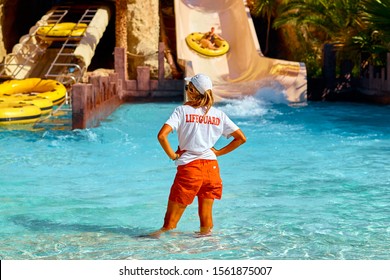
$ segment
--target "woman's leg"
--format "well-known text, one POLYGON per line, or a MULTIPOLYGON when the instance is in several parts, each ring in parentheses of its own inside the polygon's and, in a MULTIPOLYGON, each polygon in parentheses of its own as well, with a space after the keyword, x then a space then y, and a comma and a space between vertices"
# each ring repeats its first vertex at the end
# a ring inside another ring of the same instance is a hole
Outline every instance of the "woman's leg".
POLYGON ((186 205, 169 200, 168 203, 167 210, 165 215, 163 229, 170 230, 176 228, 177 224, 179 221, 187 206, 188 205, 186 205))
POLYGON ((172 230, 176 227, 179 221, 187 206, 186 205, 168 200, 168 204, 166 212, 164 219, 164 223, 163 227, 156 231, 149 234, 149 236, 158 237, 163 233, 167 231, 172 230))
POLYGON ((207 39, 201 39, 200 42, 201 47, 206 48, 213 50, 219 49, 218 48, 214 46, 214 44, 207 39))
POLYGON ((198 198, 198 210, 200 221, 200 234, 207 234, 211 232, 213 227, 212 209, 213 205, 214 199, 206 198, 198 198))

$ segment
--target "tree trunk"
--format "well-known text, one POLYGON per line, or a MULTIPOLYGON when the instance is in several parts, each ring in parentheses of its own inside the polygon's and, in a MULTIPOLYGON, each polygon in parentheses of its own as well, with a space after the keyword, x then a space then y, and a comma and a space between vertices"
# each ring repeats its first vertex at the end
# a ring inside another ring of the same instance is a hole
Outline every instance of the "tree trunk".
POLYGON ((124 66, 123 80, 127 80, 128 78, 128 73, 127 50, 127 0, 116 0, 115 3, 116 14, 115 29, 115 36, 116 40, 115 45, 118 48, 120 48, 124 49, 124 56, 122 57, 123 61, 116 61, 115 64, 119 63, 120 64, 124 66))
POLYGON ((116 20, 115 27, 116 43, 116 47, 125 48, 123 49, 127 50, 127 0, 116 0, 115 5, 116 3, 116 20))

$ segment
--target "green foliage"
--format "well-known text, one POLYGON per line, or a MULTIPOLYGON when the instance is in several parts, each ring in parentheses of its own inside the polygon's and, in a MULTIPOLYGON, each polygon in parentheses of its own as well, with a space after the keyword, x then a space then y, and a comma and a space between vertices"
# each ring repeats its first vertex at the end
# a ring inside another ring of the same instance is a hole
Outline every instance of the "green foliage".
POLYGON ((322 49, 325 43, 333 44, 338 52, 337 60, 352 60, 355 66, 354 73, 361 63, 360 58, 363 57, 363 63, 369 63, 379 67, 386 64, 386 53, 390 51, 390 0, 291 0, 269 1, 255 0, 253 14, 267 18, 271 15, 274 17, 273 28, 280 29, 289 26, 290 31, 292 26, 295 34, 285 34, 298 39, 298 46, 294 50, 293 56, 295 60, 305 62, 308 72, 308 76, 315 76, 320 75, 322 62, 322 49))
POLYGON ((381 39, 381 34, 377 31, 372 31, 371 34, 362 33, 352 38, 354 45, 358 47, 360 53, 364 53, 366 55, 363 59, 362 63, 367 63, 371 64, 375 66, 386 66, 386 55, 389 50, 385 43, 381 39))
POLYGON ((316 53, 307 53, 302 56, 302 62, 304 62, 306 66, 307 72, 307 76, 310 77, 321 77, 322 75, 322 67, 319 65, 321 65, 318 60, 316 53))
MULTIPOLYGON (((299 47, 292 52, 291 59, 297 61, 304 62, 306 66, 307 72, 308 77, 320 77, 322 74, 322 69, 321 65, 322 57, 322 51, 320 48, 316 48, 315 45, 316 45, 315 40, 308 40, 304 37, 302 33, 297 33, 295 38, 298 40, 299 47)), ((284 35, 287 39, 292 35, 285 32, 284 35)))
POLYGON ((268 51, 269 41, 269 36, 271 25, 271 19, 276 16, 276 8, 279 1, 277 0, 265 0, 261 1, 257 0, 256 2, 255 0, 252 10, 252 14, 255 16, 262 17, 267 19, 267 29, 266 44, 264 52, 266 55, 268 51))
POLYGON ((291 1, 285 1, 279 8, 279 15, 274 24, 274 28, 280 28, 287 24, 292 24, 299 28, 297 31, 305 33, 306 38, 310 35, 315 36, 322 44, 327 43, 331 43, 342 44, 346 42, 348 38, 354 35, 360 30, 362 23, 359 15, 358 6, 359 0, 332 0, 328 1, 308 0, 295 0, 291 1))
POLYGON ((362 19, 367 22, 371 28, 380 32, 383 41, 390 42, 390 0, 361 0, 362 19))

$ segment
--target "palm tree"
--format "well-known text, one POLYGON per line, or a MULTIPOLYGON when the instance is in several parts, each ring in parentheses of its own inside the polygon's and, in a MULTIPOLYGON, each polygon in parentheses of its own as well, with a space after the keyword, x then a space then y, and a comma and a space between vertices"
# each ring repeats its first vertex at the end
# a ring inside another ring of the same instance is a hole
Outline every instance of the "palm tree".
POLYGON ((275 20, 274 25, 275 28, 279 28, 288 23, 293 24, 300 30, 306 33, 306 36, 310 37, 314 37, 322 42, 327 42, 337 44, 342 44, 346 42, 350 36, 353 36, 363 25, 359 16, 359 2, 362 0, 332 0, 328 1, 308 0, 296 0, 290 1, 286 0, 280 8, 279 17, 275 20))
POLYGON ((361 8, 363 12, 362 19, 369 25, 383 36, 383 41, 390 42, 390 20, 389 16, 390 12, 390 0, 361 0, 361 8))
POLYGON ((352 38, 352 42, 359 50, 362 54, 362 65, 367 66, 367 64, 371 64, 375 66, 384 66, 386 63, 386 55, 390 48, 390 20, 388 16, 390 13, 390 0, 362 0, 360 4, 361 10, 361 17, 366 26, 364 30, 352 38))
POLYGON ((269 45, 269 38, 270 34, 271 24, 272 17, 276 16, 277 7, 280 1, 281 0, 255 0, 253 4, 252 13, 254 15, 259 17, 266 18, 267 22, 266 47, 265 45, 264 55, 265 54, 267 54, 269 45))
POLYGON ((330 44, 338 48, 341 55, 356 58, 356 53, 352 56, 350 52, 341 52, 346 47, 353 37, 364 29, 365 25, 360 16, 360 6, 358 5, 361 0, 331 0, 327 1, 311 0, 284 0, 280 6, 278 12, 278 17, 275 19, 273 27, 277 29, 287 26, 294 26, 298 38, 302 38, 301 42, 302 46, 300 49, 306 50, 302 55, 307 56, 300 59, 305 62, 308 60, 313 61, 313 56, 317 62, 317 68, 320 64, 322 59, 322 51, 325 44, 330 44))

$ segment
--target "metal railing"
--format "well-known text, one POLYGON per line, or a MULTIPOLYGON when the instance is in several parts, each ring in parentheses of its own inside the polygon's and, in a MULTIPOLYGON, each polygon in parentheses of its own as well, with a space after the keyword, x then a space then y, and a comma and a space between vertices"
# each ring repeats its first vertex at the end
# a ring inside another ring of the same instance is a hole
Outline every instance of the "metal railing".
MULTIPOLYGON (((45 20, 45 24, 38 26, 16 45, 17 51, 9 54, 4 58, 4 63, 0 64, 0 78, 7 79, 20 79, 29 77, 34 67, 39 61, 53 42, 44 39, 44 35, 38 38, 37 32, 39 28, 50 25, 50 27, 47 32, 48 33, 60 23, 64 21, 66 15, 70 15, 71 7, 65 6, 59 6, 50 11, 45 20)), ((55 57, 50 63, 50 66, 42 78, 54 79, 66 85, 70 85, 79 82, 82 78, 86 70, 83 60, 75 55, 74 51, 79 45, 81 40, 85 32, 79 36, 72 36, 72 32, 69 32, 69 36, 64 39, 55 57)), ((74 28, 81 24, 89 24, 92 20, 97 12, 97 8, 89 8, 81 15, 74 28)))
MULTIPOLYGON (((76 83, 80 81, 84 74, 86 70, 86 68, 80 60, 73 52, 69 52, 69 50, 75 50, 78 46, 84 34, 77 36, 71 36, 72 32, 69 32, 68 38, 66 38, 56 56, 45 75, 45 78, 55 79, 61 82, 66 85, 76 83)), ((92 9, 86 9, 74 27, 75 29, 79 24, 83 23, 88 25, 92 21, 97 11, 96 7, 92 9)))

